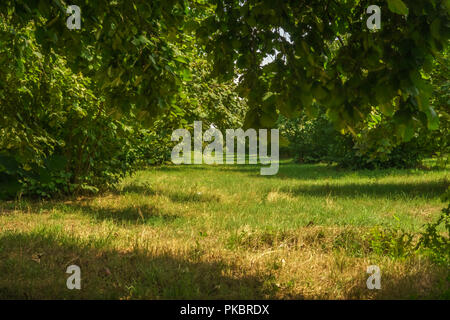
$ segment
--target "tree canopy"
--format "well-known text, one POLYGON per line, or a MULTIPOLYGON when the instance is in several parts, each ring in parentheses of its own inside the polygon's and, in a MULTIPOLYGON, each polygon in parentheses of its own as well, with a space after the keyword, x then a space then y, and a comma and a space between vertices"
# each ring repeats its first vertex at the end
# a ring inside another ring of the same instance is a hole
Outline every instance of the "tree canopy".
POLYGON ((85 0, 73 1, 82 11, 82 30, 70 30, 65 26, 67 3, 61 0, 45 1, 6 0, 0 4, 0 14, 14 24, 26 24, 33 20, 37 40, 47 51, 59 53, 66 58, 73 69, 91 77, 112 107, 129 108, 132 104, 151 114, 169 108, 174 102, 174 94, 179 91, 180 80, 189 75, 187 69, 188 57, 174 45, 180 42, 186 34, 195 32, 197 46, 206 52, 214 63, 214 75, 221 79, 233 79, 239 77, 240 94, 248 100, 251 108, 246 121, 247 126, 272 126, 277 119, 277 111, 287 116, 293 116, 304 110, 311 115, 317 115, 320 106, 325 107, 329 116, 341 128, 351 131, 377 107, 386 115, 394 117, 402 136, 410 135, 416 124, 421 123, 434 130, 438 124, 438 117, 428 101, 431 94, 431 86, 421 72, 430 70, 434 56, 448 45, 450 30, 449 20, 450 2, 446 0, 430 0, 426 1, 404 0, 369 1, 351 0, 340 1, 330 0, 305 1, 301 0, 211 0, 117 1, 103 0, 95 1, 85 0), (382 10, 382 30, 370 31, 366 25, 368 15, 365 10, 371 5, 379 5, 382 10), (272 62, 263 63, 268 56, 273 56, 272 62))
MULTIPOLYGON (((249 104, 258 112, 251 112, 248 125, 269 125, 274 122, 276 109, 288 117, 302 109, 313 115, 317 114, 319 104, 327 108, 329 116, 344 128, 352 128, 361 121, 377 106, 388 116, 394 115, 398 123, 413 128, 415 120, 421 121, 431 128, 437 128, 437 117, 428 102, 431 92, 431 86, 422 75, 422 70, 430 70, 434 55, 448 45, 450 1, 408 1, 394 0, 382 1, 330 0, 308 1, 216 1, 215 15, 204 21, 197 34, 206 41, 207 51, 213 52, 217 75, 233 78, 236 67, 241 70, 242 93, 249 98, 249 104), (374 3, 382 8, 382 29, 374 32, 367 29, 366 24, 367 17, 366 8, 374 3), (272 62, 261 65, 268 55, 275 56, 272 62)), ((407 128, 402 133, 407 134, 407 128)))

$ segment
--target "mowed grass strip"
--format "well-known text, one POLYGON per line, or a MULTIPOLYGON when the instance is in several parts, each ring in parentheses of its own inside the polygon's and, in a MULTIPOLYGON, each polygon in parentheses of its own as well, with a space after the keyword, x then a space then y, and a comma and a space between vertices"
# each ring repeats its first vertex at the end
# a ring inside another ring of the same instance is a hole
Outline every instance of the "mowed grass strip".
POLYGON ((278 176, 260 176, 259 166, 165 166, 141 171, 123 181, 114 192, 97 196, 39 202, 34 201, 0 202, 0 298, 48 299, 52 298, 73 299, 309 299, 440 298, 448 294, 448 269, 432 264, 426 257, 402 249, 388 250, 373 245, 382 230, 402 230, 416 237, 424 224, 435 220, 444 205, 439 198, 449 184, 448 170, 397 170, 349 171, 323 165, 299 165, 283 161, 278 176), (382 290, 367 290, 367 266, 376 264, 382 269, 382 290), (82 290, 68 290, 66 268, 73 264, 80 266, 82 274, 82 290))

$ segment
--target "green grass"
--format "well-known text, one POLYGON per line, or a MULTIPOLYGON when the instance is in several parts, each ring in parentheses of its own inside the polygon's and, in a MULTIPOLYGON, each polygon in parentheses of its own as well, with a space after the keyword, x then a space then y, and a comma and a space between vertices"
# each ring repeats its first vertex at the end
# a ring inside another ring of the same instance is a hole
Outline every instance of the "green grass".
POLYGON ((392 249, 391 243, 396 231, 380 237, 382 230, 401 230, 415 237, 424 224, 435 220, 444 205, 439 198, 449 184, 448 170, 397 170, 349 171, 323 165, 299 165, 283 160, 277 176, 260 176, 258 165, 232 166, 165 166, 141 171, 123 181, 114 192, 98 196, 42 202, 0 202, 0 298, 163 299, 203 299, 306 298, 311 299, 434 298, 448 295, 448 270, 429 261, 427 257, 401 248, 392 249), (378 264, 382 271, 382 290, 371 291, 366 288, 366 267, 372 264, 378 264), (82 272, 82 291, 66 289, 66 267, 72 264, 80 265, 82 272), (39 262, 32 258, 41 255, 39 262))

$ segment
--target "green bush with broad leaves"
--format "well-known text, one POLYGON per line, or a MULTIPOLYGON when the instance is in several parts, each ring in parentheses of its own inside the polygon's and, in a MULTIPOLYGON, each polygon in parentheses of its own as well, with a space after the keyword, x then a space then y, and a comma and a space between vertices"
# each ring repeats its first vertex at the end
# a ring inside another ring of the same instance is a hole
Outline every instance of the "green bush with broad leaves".
POLYGON ((127 172, 129 172, 134 158, 131 140, 134 134, 133 128, 121 120, 116 120, 107 114, 102 97, 95 96, 90 79, 80 74, 74 74, 67 66, 66 59, 56 54, 43 54, 32 33, 33 25, 16 28, 2 21, 0 25, 0 102, 2 112, 0 119, 0 197, 6 198, 20 194, 46 197, 60 193, 72 193, 80 190, 97 191, 99 187, 105 187, 114 183, 127 172))
POLYGON ((432 154, 425 142, 421 140, 418 136, 407 142, 400 141, 396 146, 390 139, 385 137, 386 124, 382 129, 370 130, 363 130, 357 137, 339 132, 328 118, 324 112, 316 118, 311 120, 306 114, 294 119, 288 119, 281 116, 278 124, 282 136, 288 141, 287 151, 298 163, 316 163, 320 162, 331 163, 336 163, 342 167, 356 169, 367 169, 397 167, 398 168, 413 167, 419 164, 421 160, 432 154), (381 136, 376 135, 381 132, 381 136))
POLYGON ((0 31, 0 67, 3 71, 0 75, 0 103, 3 113, 0 119, 0 197, 9 198, 19 195, 29 195, 43 197, 85 191, 93 192, 110 187, 126 174, 131 172, 140 165, 159 164, 169 160, 172 146, 171 134, 174 129, 188 127, 196 120, 204 121, 206 127, 214 123, 219 129, 241 126, 246 109, 245 102, 237 96, 234 83, 219 83, 212 79, 208 79, 210 68, 205 58, 191 55, 191 62, 185 62, 188 77, 183 78, 184 88, 173 97, 174 102, 164 113, 148 116, 147 111, 131 106, 127 110, 107 104, 112 102, 91 78, 80 73, 75 74, 64 57, 54 52, 45 52, 36 40, 33 22, 19 29, 3 20, 0 31))
POLYGON ((437 115, 440 126, 436 128, 425 125, 418 118, 413 118, 411 127, 396 124, 396 116, 391 118, 385 114, 386 105, 374 107, 372 111, 360 125, 356 126, 352 133, 339 132, 326 111, 323 107, 317 106, 319 113, 314 119, 303 112, 297 117, 291 119, 281 116, 278 125, 283 135, 289 142, 288 152, 300 162, 336 162, 345 167, 358 168, 414 167, 420 164, 422 159, 434 157, 438 166, 445 167, 448 162, 448 157, 450 150, 450 116, 448 110, 450 95, 449 49, 447 48, 441 53, 437 54, 430 72, 421 71, 425 78, 430 79, 432 86, 432 93, 430 99, 430 104, 437 115))
MULTIPOLYGON (((421 248, 435 261, 450 267, 450 186, 442 197, 443 201, 447 203, 447 207, 442 210, 441 214, 435 222, 427 224, 424 232, 422 232, 417 248, 421 248)), ((448 279, 450 282, 450 273, 448 279)))

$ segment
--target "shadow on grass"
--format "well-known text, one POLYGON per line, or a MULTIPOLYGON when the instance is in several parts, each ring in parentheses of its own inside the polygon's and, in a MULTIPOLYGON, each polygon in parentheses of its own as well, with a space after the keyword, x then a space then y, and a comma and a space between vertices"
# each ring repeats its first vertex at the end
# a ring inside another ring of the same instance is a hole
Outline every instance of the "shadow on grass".
MULTIPOLYGON (((94 238, 86 240, 52 229, 43 228, 29 233, 6 232, 0 235, 0 299, 276 299, 279 293, 272 274, 251 271, 252 276, 238 266, 220 259, 205 261, 201 252, 194 249, 185 253, 158 252, 137 248, 122 251, 112 248, 111 244, 102 239, 94 238), (65 272, 69 265, 78 265, 81 270, 81 290, 68 290, 65 283, 70 275, 65 272)), ((429 264, 429 267, 403 274, 398 274, 393 270, 383 270, 382 290, 367 290, 364 272, 352 282, 352 288, 346 293, 346 297, 352 299, 370 298, 395 299, 448 298, 449 290, 448 271, 429 264)), ((287 295, 291 299, 303 299, 301 295, 287 295)), ((334 298, 327 293, 326 298, 334 298)))
MULTIPOLYGON (((396 177, 397 174, 399 182, 404 174, 413 175, 422 175, 422 171, 412 172, 405 170, 390 169, 384 170, 366 170, 354 171, 338 169, 334 167, 329 167, 322 165, 300 165, 292 163, 288 163, 283 165, 280 169, 280 173, 274 177, 285 177, 289 179, 310 180, 314 181, 314 184, 306 184, 299 186, 282 188, 280 191, 289 193, 299 196, 304 195, 321 197, 336 196, 347 198, 355 198, 363 196, 367 196, 381 198, 387 198, 391 197, 398 198, 406 198, 420 197, 428 199, 439 198, 449 185, 449 181, 445 179, 434 181, 428 181, 397 183, 370 181, 366 183, 353 183, 344 181, 340 184, 338 178, 344 177, 350 175, 357 175, 357 177, 380 178, 387 176, 396 177), (337 183, 330 184, 327 182, 316 184, 316 180, 334 178, 337 183)), ((243 172, 251 174, 255 176, 265 178, 269 176, 259 176, 259 167, 254 165, 233 165, 231 166, 174 166, 162 167, 158 170, 170 172, 184 172, 187 170, 204 170, 226 172, 243 172)), ((185 192, 169 193, 159 192, 169 197, 173 202, 204 202, 219 201, 214 196, 200 195, 185 192)), ((124 188, 122 192, 133 192, 141 194, 158 194, 158 191, 150 191, 149 187, 131 185, 124 188)))
POLYGON ((381 279, 381 290, 368 290, 366 283, 367 278, 363 278, 348 292, 348 296, 357 298, 363 296, 367 299, 400 300, 416 300, 421 299, 446 300, 450 299, 450 271, 444 267, 431 264, 409 273, 399 273, 394 270, 381 270, 382 274, 381 279))
MULTIPOLYGON (((352 176, 366 178, 382 178, 388 176, 394 177, 407 175, 410 176, 419 176, 423 174, 425 170, 405 169, 383 169, 371 170, 367 169, 359 170, 354 170, 341 168, 336 165, 318 164, 299 164, 292 161, 283 160, 280 164, 278 174, 271 176, 264 176, 260 174, 260 169, 268 165, 256 165, 252 164, 240 165, 236 164, 228 165, 168 165, 155 168, 155 170, 163 172, 180 173, 188 171, 205 171, 227 173, 245 173, 253 177, 258 177, 266 179, 274 178, 283 179, 310 180, 317 180, 329 178, 342 178, 352 176)), ((434 168, 425 172, 435 172, 445 171, 445 169, 434 168)))
POLYGON ((443 194, 448 186, 448 182, 444 181, 428 181, 430 182, 410 183, 379 183, 359 184, 355 183, 339 184, 323 184, 299 186, 284 188, 280 190, 297 196, 315 196, 319 197, 336 196, 346 198, 357 198, 363 196, 382 198, 412 198, 421 197, 427 199, 439 198, 441 194, 443 194))
MULTIPOLYGON (((76 212, 98 221, 108 220, 118 224, 134 224, 157 225, 165 225, 181 221, 185 218, 183 216, 156 204, 134 204, 133 201, 120 201, 127 204, 114 207, 114 202, 107 206, 103 206, 95 205, 95 197, 87 197, 80 199, 74 198, 66 198, 64 202, 60 201, 29 201, 17 203, 14 202, 6 203, 0 207, 0 214, 7 214, 12 213, 16 210, 33 213, 50 212, 71 213, 76 212)), ((181 203, 195 203, 220 202, 219 196, 192 191, 179 191, 175 192, 157 191, 146 185, 137 185, 131 184, 120 190, 113 191, 113 195, 118 196, 123 196, 127 194, 146 195, 150 195, 154 196, 161 195, 169 198, 172 202, 181 203)))
POLYGON ((174 192, 165 190, 156 190, 149 185, 135 184, 130 184, 115 192, 115 194, 119 195, 123 195, 129 193, 141 195, 150 195, 154 196, 161 195, 168 197, 172 202, 182 203, 191 202, 199 202, 203 203, 210 202, 219 202, 221 198, 216 195, 212 194, 207 194, 193 190, 179 191, 174 192))
POLYGON ((134 249, 121 252, 110 248, 108 242, 92 240, 88 241, 57 231, 43 229, 29 233, 8 233, 0 235, 0 299, 261 299, 274 297, 276 286, 267 286, 264 275, 253 276, 243 275, 237 267, 220 260, 214 261, 203 261, 200 254, 190 253, 179 255, 150 252, 143 249, 134 249), (70 274, 65 273, 69 265, 78 265, 81 269, 81 290, 68 290, 65 283, 70 274), (39 254, 39 261, 36 261, 36 254, 39 254))
POLYGON ((179 215, 152 205, 146 204, 135 205, 131 204, 126 206, 118 207, 101 207, 93 204, 93 199, 87 198, 81 200, 75 199, 67 200, 65 202, 53 201, 33 201, 21 202, 17 204, 12 203, 5 207, 0 207, 0 214, 10 214, 19 211, 33 213, 37 214, 42 213, 55 213, 56 217, 64 217, 65 214, 75 213, 88 216, 88 217, 98 221, 108 220, 120 224, 141 224, 152 225, 172 223, 184 218, 179 215))
POLYGON ((93 206, 89 204, 84 204, 81 203, 69 205, 70 211, 77 210, 83 214, 87 215, 92 218, 98 220, 110 220, 119 223, 137 223, 149 225, 165 224, 174 222, 182 217, 179 215, 162 211, 162 210, 154 206, 148 205, 131 206, 123 208, 105 208, 93 206))

